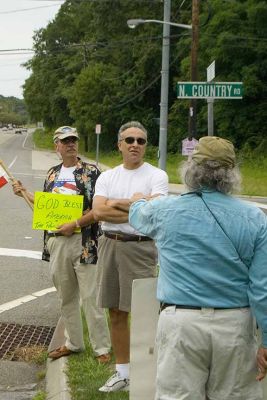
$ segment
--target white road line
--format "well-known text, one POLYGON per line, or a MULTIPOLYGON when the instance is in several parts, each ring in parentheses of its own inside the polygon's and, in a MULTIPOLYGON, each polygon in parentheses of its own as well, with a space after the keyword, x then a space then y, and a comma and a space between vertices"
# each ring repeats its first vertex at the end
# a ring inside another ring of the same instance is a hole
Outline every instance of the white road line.
POLYGON ((18 156, 15 156, 15 157, 11 163, 10 163, 8 167, 9 169, 13 166, 16 161, 18 156))
MULTIPOLYGON (((25 144, 29 135, 28 131, 24 141, 23 142, 22 146, 25 150, 25 144)), ((32 150, 31 148, 30 150, 32 150)))
POLYGON ((40 297, 49 293, 54 292, 56 291, 55 287, 51 287, 37 292, 32 293, 31 295, 27 295, 25 296, 0 305, 0 314, 6 311, 10 310, 28 302, 35 300, 39 297, 40 297))
POLYGON ((42 259, 42 253, 39 251, 26 250, 16 249, 4 248, 0 248, 0 256, 4 256, 23 257, 37 259, 42 259))
MULTIPOLYGON (((0 305, 0 314, 8 310, 10 310, 30 301, 35 300, 39 297, 41 297, 49 293, 56 291, 55 287, 51 287, 33 293, 0 305)), ((41 259, 42 253, 38 251, 25 250, 17 249, 4 248, 0 248, 0 256, 5 256, 24 257, 36 259, 41 259)))

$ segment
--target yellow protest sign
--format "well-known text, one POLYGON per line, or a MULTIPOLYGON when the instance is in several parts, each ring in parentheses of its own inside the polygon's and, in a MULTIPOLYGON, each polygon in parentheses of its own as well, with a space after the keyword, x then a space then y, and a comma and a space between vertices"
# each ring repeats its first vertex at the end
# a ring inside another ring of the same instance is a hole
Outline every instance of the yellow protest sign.
POLYGON ((64 223, 73 221, 81 217, 83 210, 83 195, 71 195, 57 194, 42 192, 35 192, 34 201, 33 219, 33 223, 32 228, 38 230, 47 230, 51 231, 56 230, 58 226, 64 223))

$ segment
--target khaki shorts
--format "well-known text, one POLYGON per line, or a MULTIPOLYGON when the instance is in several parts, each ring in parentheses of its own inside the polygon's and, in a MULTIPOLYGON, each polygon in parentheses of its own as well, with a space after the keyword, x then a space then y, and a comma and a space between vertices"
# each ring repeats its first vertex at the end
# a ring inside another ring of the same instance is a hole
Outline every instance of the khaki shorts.
POLYGON ((232 309, 226 310, 204 309, 198 310, 176 309, 172 306, 161 312, 158 325, 157 339, 158 349, 157 378, 157 392, 154 400, 263 400, 261 384, 256 381, 257 368, 256 363, 257 342, 255 324, 249 308, 232 309))
POLYGON ((108 238, 102 235, 99 239, 98 246, 98 303, 101 308, 116 308, 126 312, 130 312, 131 306, 131 298, 132 284, 133 280, 143 278, 155 277, 157 268, 157 251, 153 241, 143 241, 137 242, 133 241, 123 242, 108 238))

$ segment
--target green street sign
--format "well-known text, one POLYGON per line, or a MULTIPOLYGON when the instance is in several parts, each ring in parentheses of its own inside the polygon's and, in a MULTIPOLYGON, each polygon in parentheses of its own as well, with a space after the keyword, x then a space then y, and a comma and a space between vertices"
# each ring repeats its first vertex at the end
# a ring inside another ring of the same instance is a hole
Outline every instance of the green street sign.
POLYGON ((199 99, 203 98, 204 99, 210 98, 217 99, 242 99, 243 91, 243 82, 209 82, 211 83, 203 82, 177 82, 177 98, 192 99, 198 98, 199 99))

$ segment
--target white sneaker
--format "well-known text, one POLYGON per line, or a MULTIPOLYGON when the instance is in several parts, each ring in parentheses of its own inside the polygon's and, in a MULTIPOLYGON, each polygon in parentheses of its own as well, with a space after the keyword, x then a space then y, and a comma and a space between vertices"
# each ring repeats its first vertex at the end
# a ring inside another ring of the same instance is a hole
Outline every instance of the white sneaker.
POLYGON ((130 380, 126 378, 124 379, 120 376, 119 372, 117 372, 109 378, 103 386, 99 388, 99 391, 104 392, 108 392, 125 391, 129 391, 129 388, 130 380))

